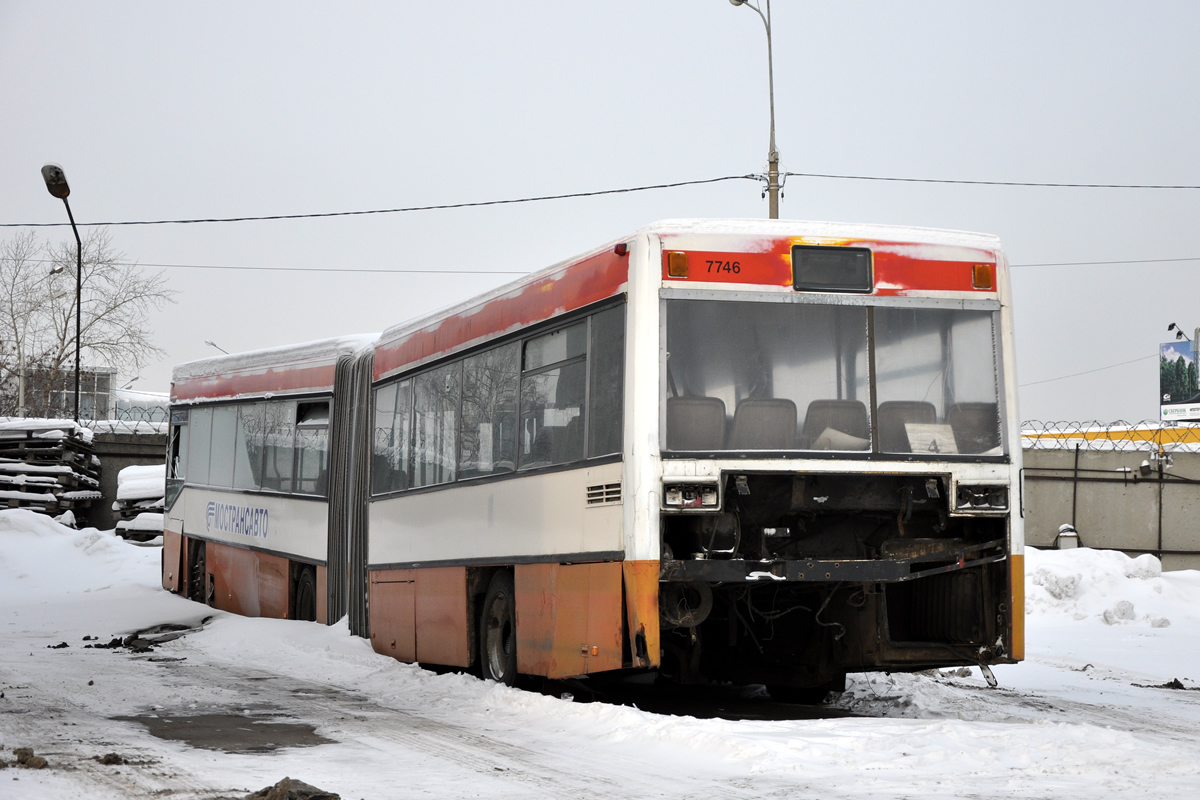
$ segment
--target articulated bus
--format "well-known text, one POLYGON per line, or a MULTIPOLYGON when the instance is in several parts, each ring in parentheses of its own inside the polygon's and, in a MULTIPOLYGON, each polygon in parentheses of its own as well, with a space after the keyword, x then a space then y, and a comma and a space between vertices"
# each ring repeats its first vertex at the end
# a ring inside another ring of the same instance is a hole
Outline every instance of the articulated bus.
POLYGON ((834 223, 694 220, 662 222, 439 313, 369 335, 192 362, 174 371, 163 587, 237 613, 349 623, 376 651, 409 662, 465 669, 510 685, 520 676, 571 678, 653 671, 668 681, 763 684, 780 700, 812 700, 843 686, 847 672, 1011 663, 1023 657, 1023 530, 1020 509, 1020 448, 1007 261, 997 238, 980 234, 834 223))

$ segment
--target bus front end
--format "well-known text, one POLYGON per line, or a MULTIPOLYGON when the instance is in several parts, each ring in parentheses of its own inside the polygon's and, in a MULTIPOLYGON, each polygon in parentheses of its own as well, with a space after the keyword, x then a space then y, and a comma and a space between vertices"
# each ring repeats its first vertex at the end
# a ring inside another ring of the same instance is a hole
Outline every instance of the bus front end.
POLYGON ((787 223, 773 223, 757 234, 696 230, 660 233, 662 269, 658 308, 660 338, 658 535, 660 546, 659 615, 663 673, 684 682, 764 683, 781 699, 815 698, 843 685, 846 673, 877 670, 912 671, 946 666, 1009 663, 1023 658, 1022 542, 1019 446, 1006 263, 994 237, 926 231, 791 224, 800 230, 780 235, 787 223))

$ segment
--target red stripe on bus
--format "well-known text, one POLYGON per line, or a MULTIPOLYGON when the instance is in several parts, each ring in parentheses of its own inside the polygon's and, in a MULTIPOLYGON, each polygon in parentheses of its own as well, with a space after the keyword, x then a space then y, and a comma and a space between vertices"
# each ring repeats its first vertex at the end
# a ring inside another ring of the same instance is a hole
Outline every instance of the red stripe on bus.
POLYGON ((172 399, 178 401, 208 398, 218 398, 265 394, 269 392, 332 391, 336 368, 334 364, 296 368, 268 369, 260 373, 240 375, 227 373, 220 375, 199 377, 172 385, 172 399))
POLYGON ((628 258, 606 250, 461 314, 450 317, 377 348, 374 359, 374 378, 378 379, 397 368, 451 352, 466 344, 527 326, 614 296, 626 286, 628 278, 628 258))
MULTIPOLYGON (((920 245, 889 243, 846 241, 840 245, 866 247, 873 250, 875 295, 892 296, 925 291, 941 291, 994 293, 995 289, 976 289, 972 283, 972 267, 978 263, 996 264, 996 254, 979 249, 977 259, 969 261, 949 261, 890 252, 888 248, 897 247, 919 251, 920 245)), ((792 286, 791 240, 764 242, 763 252, 717 252, 688 250, 688 278, 673 278, 668 274, 670 248, 664 247, 662 267, 663 279, 677 284, 685 281, 770 286, 792 286)))

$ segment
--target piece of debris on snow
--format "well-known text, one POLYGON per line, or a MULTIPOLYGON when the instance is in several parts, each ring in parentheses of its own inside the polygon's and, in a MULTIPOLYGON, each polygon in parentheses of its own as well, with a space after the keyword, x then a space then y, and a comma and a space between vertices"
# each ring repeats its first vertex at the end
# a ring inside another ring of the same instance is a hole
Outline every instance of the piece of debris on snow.
POLYGON ((1200 691, 1200 687, 1189 687, 1184 685, 1180 679, 1176 678, 1162 684, 1144 684, 1134 683, 1133 686, 1140 688, 1151 688, 1162 689, 1179 690, 1200 691))
POLYGON ((14 748, 13 751, 17 759, 17 765, 21 767, 32 769, 41 769, 46 767, 48 763, 45 758, 35 755, 33 748, 14 748))
POLYGON ((246 796, 245 800, 340 800, 340 795, 324 791, 301 781, 286 777, 278 783, 246 796))
POLYGON ((122 765, 126 763, 124 759, 117 753, 113 752, 102 756, 98 756, 94 757, 94 760, 103 765, 122 765))

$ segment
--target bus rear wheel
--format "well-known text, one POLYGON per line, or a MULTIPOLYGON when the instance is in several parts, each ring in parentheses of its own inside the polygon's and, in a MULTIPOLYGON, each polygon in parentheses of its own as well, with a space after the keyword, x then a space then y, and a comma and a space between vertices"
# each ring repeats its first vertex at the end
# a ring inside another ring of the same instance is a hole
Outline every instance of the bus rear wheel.
POLYGON ((507 570, 500 570, 493 575, 484 598, 479 627, 479 652, 482 678, 511 686, 515 684, 517 676, 516 640, 515 631, 515 595, 512 575, 507 570))
POLYGON ((311 568, 306 567, 300 570, 296 581, 294 599, 294 619, 305 621, 316 621, 316 591, 315 578, 311 568))

